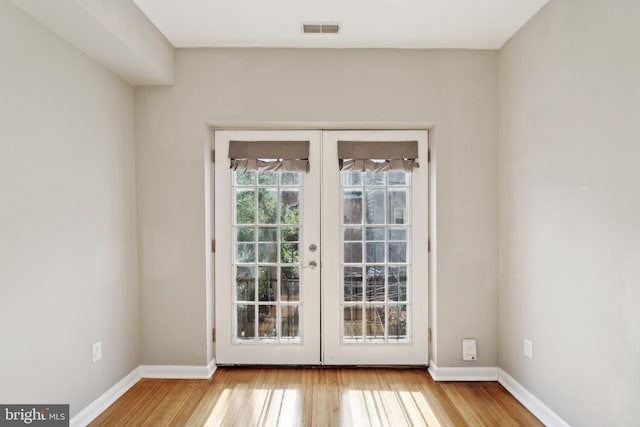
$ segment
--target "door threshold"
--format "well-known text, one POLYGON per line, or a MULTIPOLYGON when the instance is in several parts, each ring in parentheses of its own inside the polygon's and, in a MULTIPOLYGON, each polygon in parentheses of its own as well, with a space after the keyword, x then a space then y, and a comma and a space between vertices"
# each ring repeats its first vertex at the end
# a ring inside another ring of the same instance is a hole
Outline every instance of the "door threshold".
POLYGON ((360 365, 356 364, 344 365, 345 364, 337 365, 303 364, 299 365, 291 364, 217 364, 217 367, 232 368, 244 368, 267 369, 391 369, 402 370, 427 369, 429 365, 360 365))

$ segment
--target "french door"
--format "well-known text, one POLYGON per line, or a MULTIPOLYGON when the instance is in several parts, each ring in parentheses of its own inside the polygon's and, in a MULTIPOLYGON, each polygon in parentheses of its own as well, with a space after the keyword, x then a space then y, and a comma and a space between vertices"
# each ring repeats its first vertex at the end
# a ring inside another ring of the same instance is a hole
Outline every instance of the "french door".
POLYGON ((214 225, 216 242, 215 273, 216 362, 220 364, 278 364, 329 365, 352 364, 427 364, 427 211, 427 131, 216 131, 214 135, 216 153, 214 225), (351 159, 353 149, 368 154, 383 150, 369 160, 351 159), (411 152, 390 160, 384 151, 401 152, 406 145, 411 152))

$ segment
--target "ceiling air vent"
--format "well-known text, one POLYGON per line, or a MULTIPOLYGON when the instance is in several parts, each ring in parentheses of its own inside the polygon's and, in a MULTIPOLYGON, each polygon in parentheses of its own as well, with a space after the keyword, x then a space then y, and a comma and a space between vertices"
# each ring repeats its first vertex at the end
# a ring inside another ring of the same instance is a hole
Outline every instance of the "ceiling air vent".
POLYGON ((340 30, 340 25, 336 23, 303 23, 302 25, 303 33, 308 34, 337 34, 340 30))

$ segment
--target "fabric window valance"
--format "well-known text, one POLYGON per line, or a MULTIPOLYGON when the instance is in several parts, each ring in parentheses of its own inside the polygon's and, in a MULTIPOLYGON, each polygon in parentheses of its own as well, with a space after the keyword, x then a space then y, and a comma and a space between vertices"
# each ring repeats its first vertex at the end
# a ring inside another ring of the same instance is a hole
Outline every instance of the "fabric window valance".
POLYGON ((231 163, 231 169, 241 171, 248 170, 271 171, 309 171, 309 141, 230 141, 229 148, 229 156, 231 163))
POLYGON ((349 171, 353 170, 381 172, 392 170, 403 170, 408 172, 419 166, 417 161, 418 157, 418 145, 417 141, 338 141, 338 157, 340 170, 349 171))

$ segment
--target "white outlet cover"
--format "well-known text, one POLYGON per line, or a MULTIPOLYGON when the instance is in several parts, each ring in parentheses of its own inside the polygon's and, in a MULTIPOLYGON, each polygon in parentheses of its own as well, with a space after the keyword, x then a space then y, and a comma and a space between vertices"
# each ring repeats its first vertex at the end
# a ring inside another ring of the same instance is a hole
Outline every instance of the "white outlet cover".
POLYGON ((524 338, 524 355, 530 359, 533 359, 533 346, 532 341, 526 338, 524 338))
POLYGON ((473 361, 477 360, 477 343, 476 339, 472 338, 465 338, 462 345, 463 349, 463 360, 468 361, 473 361))
POLYGON ((93 357, 93 361, 94 363, 101 359, 102 357, 102 352, 101 341, 94 343, 92 349, 93 357))

